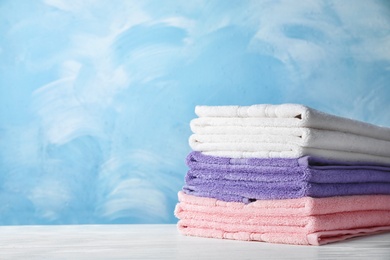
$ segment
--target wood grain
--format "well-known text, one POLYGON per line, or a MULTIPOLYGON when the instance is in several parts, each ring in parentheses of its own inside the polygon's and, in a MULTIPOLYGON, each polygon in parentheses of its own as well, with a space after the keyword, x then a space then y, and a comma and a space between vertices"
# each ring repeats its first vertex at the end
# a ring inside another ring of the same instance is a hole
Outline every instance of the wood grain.
POLYGON ((318 247, 312 246, 305 246, 283 245, 254 242, 235 241, 182 236, 177 231, 175 225, 71 225, 67 226, 0 226, 0 259, 342 259, 390 259, 390 233, 362 237, 318 247))

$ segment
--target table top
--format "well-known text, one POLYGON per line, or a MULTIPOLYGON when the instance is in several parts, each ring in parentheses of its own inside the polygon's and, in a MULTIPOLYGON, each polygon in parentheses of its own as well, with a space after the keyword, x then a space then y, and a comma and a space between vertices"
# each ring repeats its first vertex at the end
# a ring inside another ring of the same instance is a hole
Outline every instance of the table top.
POLYGON ((386 233, 363 237, 321 246, 303 246, 227 240, 183 236, 177 232, 176 225, 71 225, 67 226, 0 226, 0 259, 132 259, 390 259, 390 233, 386 233))

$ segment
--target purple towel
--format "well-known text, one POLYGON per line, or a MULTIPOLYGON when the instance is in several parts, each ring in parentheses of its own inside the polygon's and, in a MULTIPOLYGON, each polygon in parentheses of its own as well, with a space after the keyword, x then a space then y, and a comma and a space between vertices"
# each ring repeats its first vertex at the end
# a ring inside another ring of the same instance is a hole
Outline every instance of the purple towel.
POLYGON ((390 183, 354 183, 332 184, 317 184, 305 182, 297 183, 290 183, 286 182, 282 183, 239 183, 232 180, 230 184, 212 183, 214 182, 203 183, 199 185, 185 185, 182 190, 187 194, 197 196, 214 198, 225 201, 243 202, 246 203, 263 199, 285 199, 307 197, 330 197, 335 196, 358 195, 383 194, 390 194, 390 183))
POLYGON ((367 194, 390 194, 390 165, 383 165, 359 163, 345 163, 325 160, 308 156, 296 159, 262 159, 258 158, 244 159, 236 159, 216 157, 204 155, 198 152, 191 152, 187 158, 187 164, 190 168, 186 177, 186 184, 183 189, 187 194, 205 197, 211 197, 227 201, 249 202, 259 199, 279 199, 296 198, 308 196, 313 197, 322 197, 367 194))

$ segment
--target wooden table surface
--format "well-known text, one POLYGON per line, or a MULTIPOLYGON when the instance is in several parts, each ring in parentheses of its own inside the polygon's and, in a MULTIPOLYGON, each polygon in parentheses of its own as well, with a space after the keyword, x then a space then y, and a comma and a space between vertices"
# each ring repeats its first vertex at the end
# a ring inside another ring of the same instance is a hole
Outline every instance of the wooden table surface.
POLYGON ((68 226, 0 226, 0 259, 302 259, 385 259, 390 260, 390 233, 380 234, 365 237, 357 238, 322 246, 300 246, 214 239, 182 236, 177 231, 175 225, 73 225, 68 226))

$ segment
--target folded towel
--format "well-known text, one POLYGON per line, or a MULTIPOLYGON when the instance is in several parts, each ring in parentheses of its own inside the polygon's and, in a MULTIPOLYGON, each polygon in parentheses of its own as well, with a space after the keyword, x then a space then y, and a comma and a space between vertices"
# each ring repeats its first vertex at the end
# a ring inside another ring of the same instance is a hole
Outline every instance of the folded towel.
POLYGON ((196 181, 187 182, 183 189, 185 193, 201 197, 205 197, 216 198, 221 200, 248 203, 258 200, 271 199, 278 199, 299 198, 307 196, 321 198, 334 196, 382 194, 390 194, 390 183, 360 183, 320 184, 301 181, 289 182, 250 182, 227 181, 220 180, 203 182, 205 181, 194 182, 196 181))
POLYGON ((239 159, 208 156, 198 152, 191 152, 187 157, 187 164, 190 168, 186 176, 183 191, 192 195, 215 198, 226 201, 234 201, 247 203, 262 199, 277 199, 298 198, 307 196, 318 197, 324 197, 369 194, 390 194, 390 165, 382 165, 332 161, 308 156, 294 159, 270 158, 261 158, 239 159))
POLYGON ((179 231, 184 235, 210 238, 227 239, 249 241, 255 241, 272 243, 302 245, 313 245, 317 246, 345 240, 351 238, 372 235, 390 231, 390 226, 384 226, 350 229, 342 230, 322 231, 314 232, 309 234, 291 233, 269 233, 247 232, 239 231, 241 232, 231 232, 224 229, 226 228, 206 228, 186 226, 179 220, 178 225, 179 231))
POLYGON ((390 182, 390 165, 368 164, 353 162, 345 162, 307 156, 299 158, 234 158, 218 157, 205 155, 199 152, 193 151, 187 155, 186 162, 190 169, 187 173, 186 180, 189 181, 197 179, 206 181, 213 180, 250 181, 251 182, 275 182, 298 181, 306 181, 316 183, 347 183, 382 182, 390 182))
POLYGON ((186 210, 199 211, 218 214, 222 210, 234 214, 238 213, 246 215, 277 216, 309 216, 329 214, 344 212, 363 211, 383 211, 390 210, 390 195, 366 195, 342 196, 323 198, 318 198, 306 197, 295 199, 269 200, 259 200, 249 204, 234 202, 228 202, 210 198, 204 198, 186 194, 182 191, 178 191, 178 197, 181 207, 190 207, 186 210))
POLYGON ((362 161, 384 163, 390 163, 390 128, 381 127, 349 119, 329 115, 304 106, 298 105, 284 104, 286 105, 259 105, 247 107, 228 106, 224 107, 196 107, 196 113, 201 117, 191 120, 191 128, 194 133, 189 140, 190 145, 193 150, 216 156, 239 158, 261 157, 268 158, 293 158, 311 155, 332 159, 338 159, 352 161, 362 161))
POLYGON ((247 134, 244 130, 239 134, 230 135, 228 134, 194 134, 189 137, 189 146, 195 151, 199 151, 209 155, 237 158, 259 157, 260 158, 294 158, 309 155, 331 159, 335 159, 353 161, 361 161, 383 163, 390 163, 390 142, 356 135, 339 132, 323 130, 301 129, 305 134, 298 136, 289 135, 288 128, 285 134, 278 135, 274 134, 253 135, 247 134))
POLYGON ((318 199, 306 197, 301 199, 257 201, 247 205, 242 203, 226 202, 208 198, 203 198, 192 196, 179 192, 178 196, 180 203, 176 205, 175 214, 179 219, 178 226, 182 234, 246 240, 254 240, 281 243, 304 244, 312 244, 316 245, 341 240, 346 238, 390 229, 390 196, 379 195, 365 196, 361 195, 355 196, 335 197, 318 199))
MULTIPOLYGON (((194 134, 190 136, 189 143, 193 150, 209 152, 218 151, 230 151, 253 152, 269 151, 272 152, 283 152, 292 150, 296 154, 305 148, 313 148, 320 151, 328 157, 330 152, 337 151, 346 153, 367 154, 382 157, 387 157, 390 162, 390 141, 386 141, 368 137, 351 134, 342 132, 304 128, 299 128, 296 135, 290 134, 290 131, 296 129, 285 129, 285 133, 275 134, 249 134, 245 129, 233 134, 226 133, 222 134, 194 134)), ((356 160, 360 159, 358 156, 356 160)), ((363 156, 361 159, 365 159, 363 156)))
POLYGON ((390 141, 390 128, 382 127, 350 119, 328 114, 299 104, 283 104, 279 105, 261 104, 262 105, 242 106, 196 106, 195 113, 201 118, 210 118, 212 122, 217 118, 222 118, 222 120, 228 118, 245 118, 254 119, 255 125, 283 127, 307 127, 316 129, 331 130, 350 133, 374 138, 383 140, 390 141))

